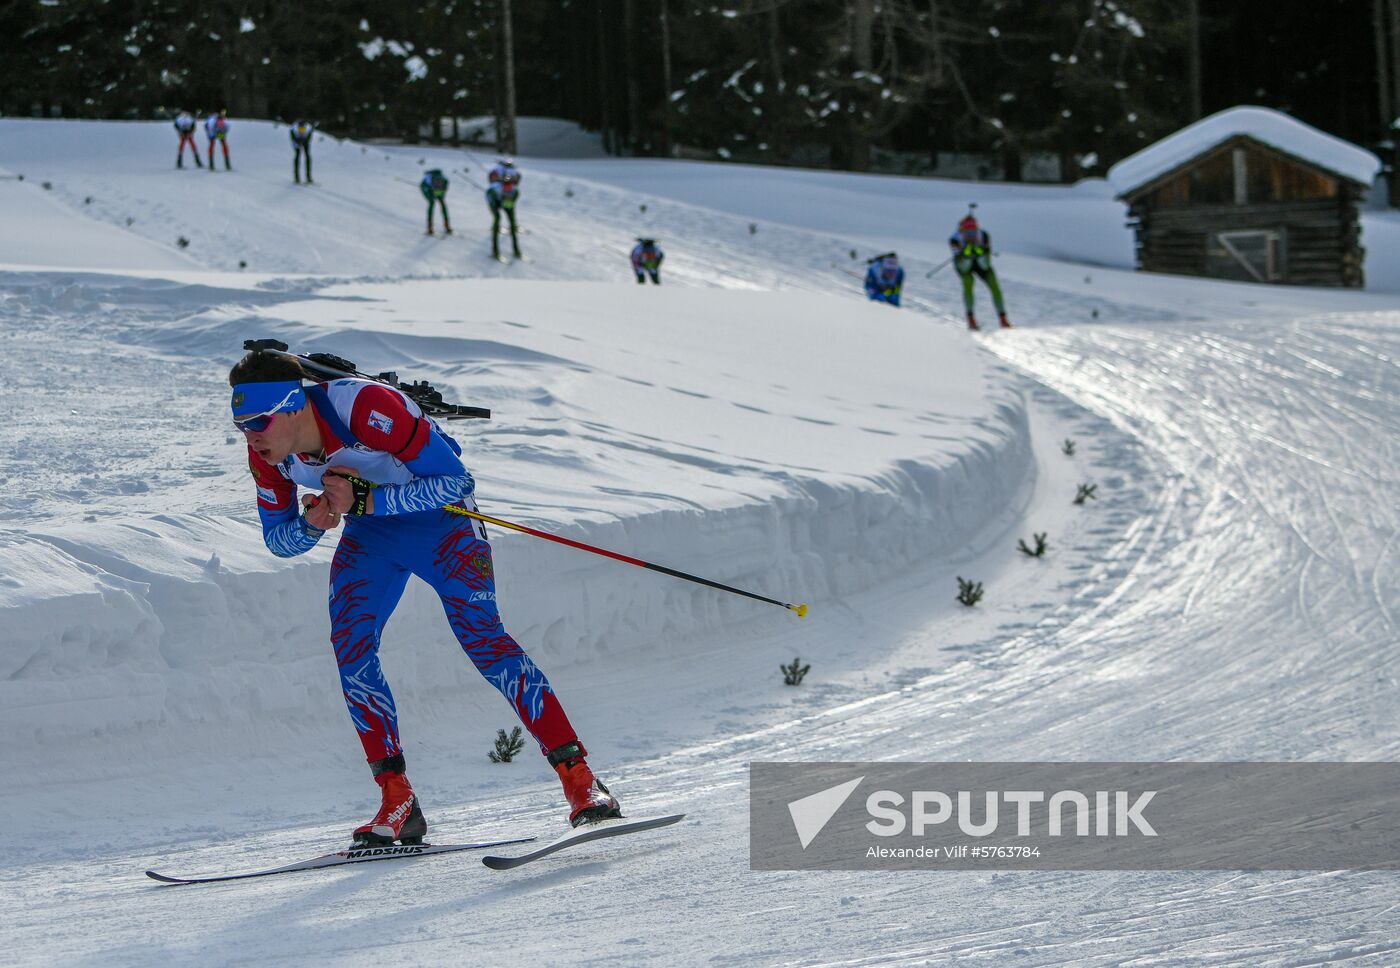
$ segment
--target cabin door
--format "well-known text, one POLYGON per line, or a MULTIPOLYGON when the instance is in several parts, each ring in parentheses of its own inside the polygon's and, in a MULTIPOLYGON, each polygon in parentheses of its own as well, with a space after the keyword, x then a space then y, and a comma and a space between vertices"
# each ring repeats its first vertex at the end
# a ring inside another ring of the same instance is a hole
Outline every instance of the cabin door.
POLYGON ((1269 283, 1282 281, 1286 274, 1286 241, 1283 229, 1275 230, 1244 230, 1220 232, 1212 234, 1212 245, 1208 254, 1212 276, 1269 283))

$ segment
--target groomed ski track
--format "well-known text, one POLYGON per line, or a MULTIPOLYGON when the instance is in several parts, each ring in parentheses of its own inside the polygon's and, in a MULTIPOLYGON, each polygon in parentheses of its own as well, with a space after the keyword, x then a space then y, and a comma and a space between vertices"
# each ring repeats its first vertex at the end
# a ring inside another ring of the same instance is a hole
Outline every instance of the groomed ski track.
MULTIPOLYGON (((625 662, 583 662, 569 672, 570 695, 594 697, 576 719, 585 735, 628 725, 613 747, 606 778, 633 813, 688 812, 682 825, 506 875, 452 863, 375 865, 266 883, 154 891, 139 873, 158 859, 171 869, 256 866, 342 840, 347 819, 297 786, 288 808, 269 796, 258 814, 200 824, 198 801, 247 795, 220 782, 217 762, 151 778, 160 795, 171 785, 173 843, 158 848, 151 817, 133 818, 130 844, 120 817, 79 856, 56 845, 4 846, 0 919, 5 956, 21 964, 419 964, 423 963, 837 965, 907 964, 1391 964, 1400 959, 1400 877, 1370 873, 751 873, 747 867, 746 765, 751 759, 794 760, 1392 760, 1400 751, 1400 687, 1393 668, 1400 608, 1400 481, 1394 444, 1400 427, 1400 308, 1368 294, 1284 292, 1007 259, 1002 274, 1020 329, 974 338, 1007 364, 1012 403, 1000 467, 1018 471, 975 532, 944 553, 813 598, 823 624, 725 618, 669 651, 629 651, 625 662), (989 599, 971 611, 951 601, 957 574, 985 580, 989 599), (815 670, 801 691, 783 688, 775 667, 799 653, 815 670), (1048 530, 1052 557, 1035 562, 1014 554, 1015 540, 1048 530), (1065 281, 1091 271, 1115 297, 1088 296, 1065 281), (1081 481, 1097 482, 1099 499, 1080 509, 1068 500, 1081 481), (1059 451, 1065 437, 1079 443, 1073 459, 1059 451)), ((464 752, 439 739, 418 755, 434 789, 427 813, 444 840, 541 834, 560 826, 554 790, 538 776, 453 779, 464 752)), ((764 224, 770 251, 805 288, 847 299, 852 280, 809 270, 811 234, 764 224)), ((695 211, 690 227, 697 274, 741 272, 731 217, 695 211)), ((947 278, 925 296, 955 308, 947 278)), ((114 794, 125 807, 142 802, 129 788, 114 794)))

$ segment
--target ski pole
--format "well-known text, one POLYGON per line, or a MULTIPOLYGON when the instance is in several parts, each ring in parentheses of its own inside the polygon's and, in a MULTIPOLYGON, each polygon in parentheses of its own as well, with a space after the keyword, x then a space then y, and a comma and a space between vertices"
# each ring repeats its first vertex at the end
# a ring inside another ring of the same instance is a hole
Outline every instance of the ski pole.
MULTIPOLYGON (((799 618, 805 618, 809 607, 806 603, 790 604, 718 582, 574 540, 455 506, 449 505, 441 510, 558 543, 682 579, 784 608, 796 613, 799 618)), ((372 489, 378 485, 350 475, 340 474, 353 485, 360 485, 372 489)), ((315 506, 322 499, 318 496, 310 506, 315 506)))
POLYGON ((442 510, 555 542, 682 579, 785 608, 804 618, 808 610, 807 603, 790 604, 705 578, 686 573, 661 565, 615 552, 455 506, 447 506, 442 510))
POLYGON ((926 278, 930 278, 953 261, 953 257, 950 257, 926 273, 926 278))

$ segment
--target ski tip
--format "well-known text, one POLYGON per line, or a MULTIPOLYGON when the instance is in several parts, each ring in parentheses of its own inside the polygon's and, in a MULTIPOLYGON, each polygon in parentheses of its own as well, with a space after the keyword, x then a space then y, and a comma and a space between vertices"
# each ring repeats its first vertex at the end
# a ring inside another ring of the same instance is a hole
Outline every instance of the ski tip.
POLYGON ((685 814, 668 815, 638 818, 617 817, 586 824, 574 829, 553 843, 530 853, 513 856, 502 856, 490 855, 482 857, 483 865, 493 870, 511 870, 543 857, 548 856, 574 843, 583 843, 624 833, 646 830, 671 825, 683 819, 685 814))
POLYGON ((146 870, 145 874, 149 877, 161 883, 176 884, 185 883, 185 881, 155 872, 151 870, 146 870))

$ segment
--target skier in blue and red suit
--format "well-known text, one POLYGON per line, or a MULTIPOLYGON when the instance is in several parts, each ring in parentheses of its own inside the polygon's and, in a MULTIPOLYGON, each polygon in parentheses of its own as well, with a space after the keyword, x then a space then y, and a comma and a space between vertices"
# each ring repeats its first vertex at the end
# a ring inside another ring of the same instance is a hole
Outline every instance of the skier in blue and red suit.
POLYGON ((654 284, 659 285, 659 268, 664 259, 664 254, 654 239, 646 238, 637 238, 637 244, 633 249, 630 256, 632 268, 638 284, 644 284, 648 274, 654 284))
POLYGON ((380 812, 352 833, 360 844, 419 843, 428 830, 421 807, 407 779, 395 704, 379 660, 380 636, 411 575, 418 575, 438 593, 457 641, 483 677, 504 695, 561 778, 574 826, 620 815, 618 803, 593 775, 585 759, 587 755, 546 677, 503 627, 497 608, 490 546, 482 523, 442 510, 449 505, 475 510, 473 477, 461 463, 459 446, 404 393, 381 383, 353 378, 313 385, 295 358, 254 351, 233 367, 230 376, 234 424, 245 434, 265 543, 274 554, 285 558, 310 551, 330 529, 345 525, 330 567, 331 637, 346 703, 381 793, 380 812), (322 490, 321 496, 303 495, 298 505, 298 486, 322 490))
POLYGON ((890 252, 875 257, 870 260, 864 283, 865 290, 869 299, 873 301, 882 301, 899 308, 905 271, 899 264, 896 253, 890 252))
POLYGON ((502 158, 489 173, 485 197, 493 219, 491 231, 493 258, 500 259, 499 246, 500 215, 503 210, 507 215, 514 257, 520 259, 521 254, 518 242, 518 230, 515 211, 519 198, 520 173, 511 158, 502 158))

